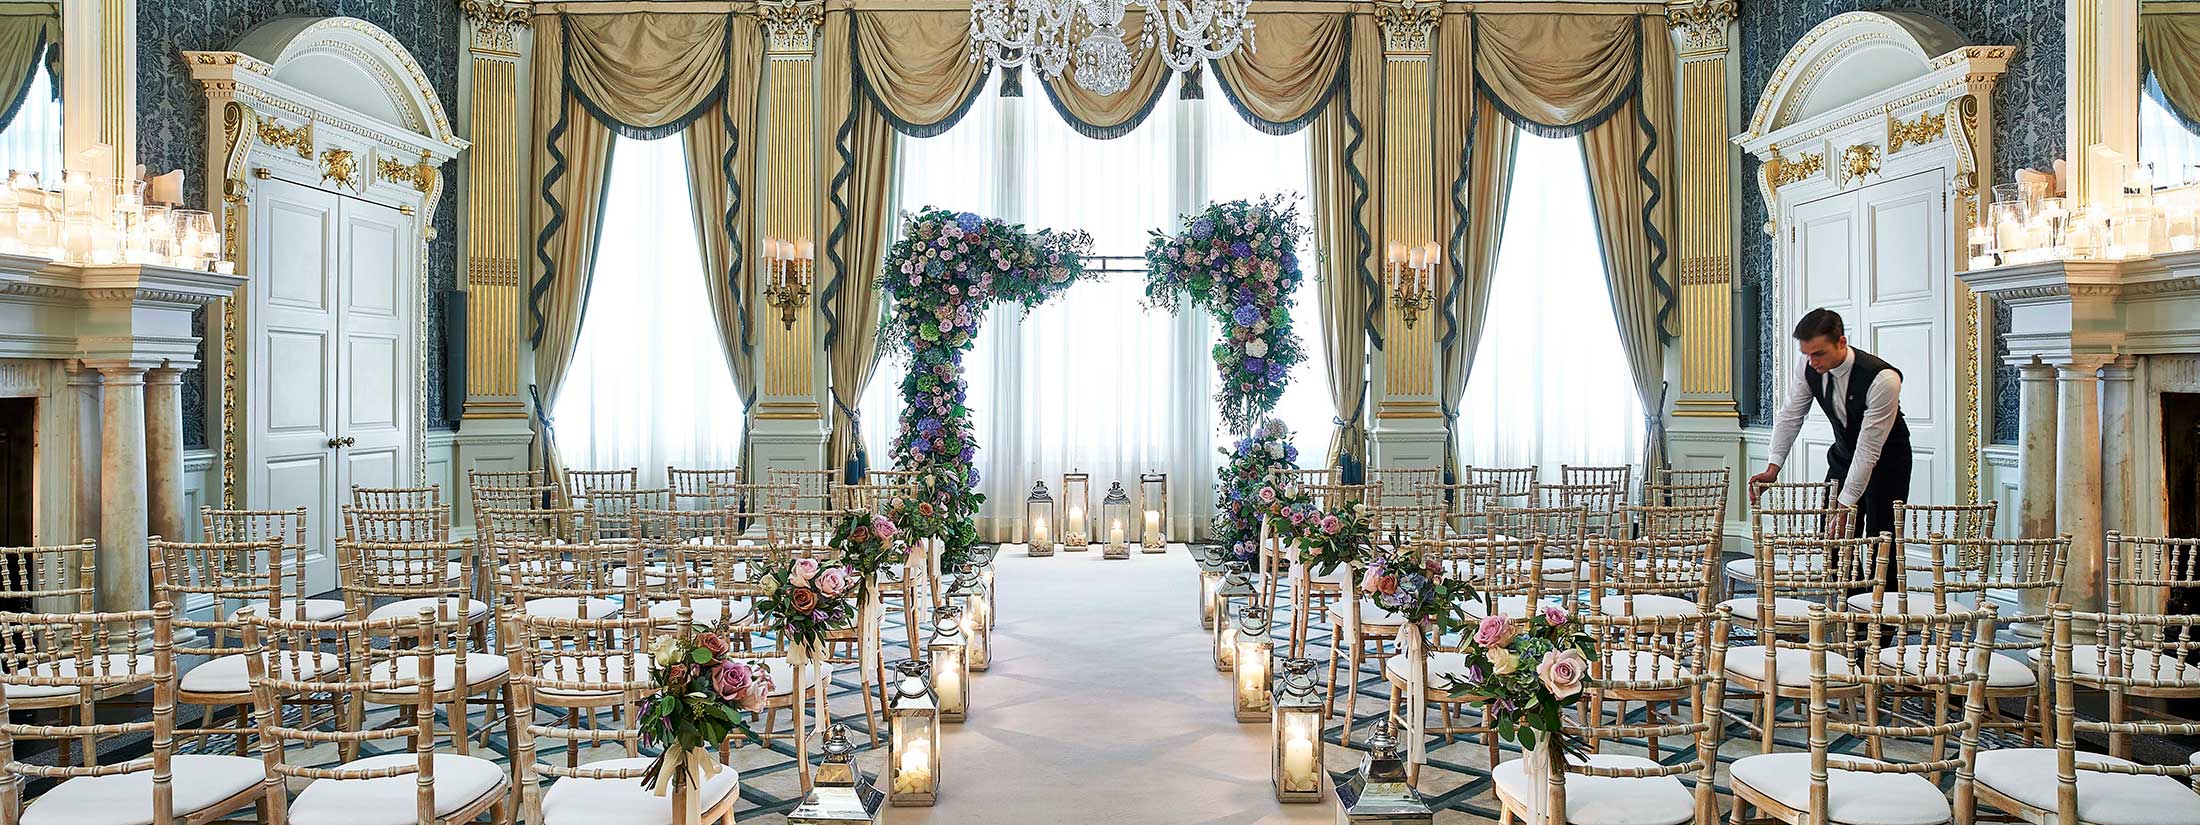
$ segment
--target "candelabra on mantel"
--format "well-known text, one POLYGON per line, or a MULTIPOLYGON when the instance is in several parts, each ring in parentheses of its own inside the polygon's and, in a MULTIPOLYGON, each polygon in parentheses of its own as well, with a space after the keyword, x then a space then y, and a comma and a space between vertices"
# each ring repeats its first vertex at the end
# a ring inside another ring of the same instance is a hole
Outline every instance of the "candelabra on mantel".
POLYGON ((1386 265, 1393 306, 1398 308, 1407 327, 1413 328, 1421 312, 1429 308, 1433 300, 1433 287, 1434 273, 1440 260, 1440 249, 1434 241, 1410 247, 1394 240, 1387 247, 1386 265))
POLYGON ((764 260, 767 279, 765 292, 768 303, 781 311, 781 318, 785 328, 791 330, 797 317, 797 311, 807 305, 811 292, 814 267, 814 247, 809 238, 792 241, 767 237, 764 241, 764 260))

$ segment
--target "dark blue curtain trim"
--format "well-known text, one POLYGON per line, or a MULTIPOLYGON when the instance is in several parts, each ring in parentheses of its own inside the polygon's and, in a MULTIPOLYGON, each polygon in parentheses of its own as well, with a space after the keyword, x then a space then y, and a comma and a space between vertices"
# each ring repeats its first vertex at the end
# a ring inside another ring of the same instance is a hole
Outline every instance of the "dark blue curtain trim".
MULTIPOLYGON (((678 134, 724 97, 729 79, 722 74, 713 90, 688 111, 669 122, 661 125, 645 126, 627 123, 611 116, 574 85, 568 67, 565 82, 572 94, 591 115, 621 136, 638 140, 654 140, 678 134)), ((734 15, 729 12, 726 16, 727 27, 722 37, 721 52, 730 59, 734 15)), ((570 44, 570 27, 564 33, 565 41, 570 44)))
MULTIPOLYGON (((825 322, 824 345, 828 350, 838 341, 841 321, 835 306, 848 274, 848 266, 840 248, 849 228, 849 209, 845 194, 847 184, 852 176, 853 156, 850 141, 859 109, 867 101, 851 87, 848 113, 836 130, 834 144, 839 163, 829 185, 828 198, 834 217, 826 239, 825 252, 833 274, 818 297, 819 310, 825 322)), ((855 27, 849 26, 851 42, 854 38, 855 27)))
MULTIPOLYGON (((558 117, 545 136, 545 146, 550 163, 541 180, 541 184, 545 206, 550 215, 538 235, 536 252, 542 273, 531 286, 529 294, 529 309, 534 325, 530 340, 531 347, 540 347, 546 319, 539 304, 556 277, 556 265, 548 248, 550 243, 565 223, 566 209, 555 193, 555 184, 565 176, 567 158, 559 146, 569 128, 565 86, 560 84, 560 99, 552 104, 557 106, 558 117)), ((570 32, 564 35, 569 44, 570 32)))
POLYGON ((856 87, 863 95, 897 132, 915 138, 933 137, 948 131, 966 115, 982 91, 991 71, 989 66, 966 95, 949 114, 934 122, 921 124, 903 119, 896 115, 877 92, 864 71, 860 53, 860 46, 853 36, 855 20, 851 19, 851 48, 852 74, 856 87))
MULTIPOLYGON (((728 191, 728 200, 722 223, 728 238, 727 283, 733 299, 738 322, 741 352, 745 354, 753 352, 750 315, 741 273, 745 265, 745 248, 740 230, 738 217, 743 204, 743 193, 736 177, 741 139, 740 130, 729 107, 720 107, 723 126, 728 134, 728 147, 721 159, 721 173, 728 191)), ((727 56, 729 62, 732 57, 730 50, 727 56)))
POLYGON ((1204 68, 1200 65, 1195 63, 1189 71, 1184 72, 1179 75, 1179 100, 1204 100, 1204 89, 1203 82, 1204 68))
MULTIPOLYGON (((1667 240, 1653 220, 1654 210, 1663 199, 1662 184, 1652 166, 1652 159, 1660 143, 1659 136, 1646 108, 1637 97, 1637 125, 1647 139, 1638 160, 1637 177, 1649 194, 1641 210, 1642 225, 1651 250, 1648 274, 1661 299, 1656 319, 1656 328, 1660 344, 1670 343, 1675 336, 1671 331, 1670 316, 1675 311, 1676 295, 1674 287, 1661 272, 1669 259, 1667 240)), ((1638 47, 1637 88, 1643 71, 1640 45, 1643 35, 1639 16, 1636 31, 1638 47)))
POLYGON ((1343 61, 1339 67, 1337 76, 1321 99, 1304 114, 1288 121, 1274 121, 1266 119, 1253 112, 1230 84, 1225 73, 1220 70, 1220 59, 1210 61, 1210 66, 1214 66, 1218 85, 1224 96, 1243 119, 1257 130, 1270 135, 1285 135, 1297 132, 1312 124, 1336 96, 1338 90, 1345 86, 1350 70, 1350 40, 1348 32, 1343 61))
MULTIPOLYGON (((21 107, 28 99, 29 92, 37 73, 44 68, 42 58, 47 54, 49 42, 46 38, 45 29, 41 28, 38 38, 38 44, 34 49, 16 93, 0 112, 0 127, 11 124, 19 113, 21 107)), ((52 87, 58 101, 61 86, 57 81, 52 87)))
POLYGON ((1448 353, 1459 341, 1459 320, 1456 309, 1457 298, 1463 286, 1465 272, 1462 261, 1464 242, 1472 217, 1466 195, 1475 143, 1479 128, 1479 106, 1473 105, 1470 98, 1470 115, 1467 127, 1467 135, 1458 162, 1458 170, 1449 192, 1456 222, 1448 240, 1448 264, 1453 276, 1442 303, 1442 315, 1447 327, 1438 342, 1440 352, 1448 353))
POLYGON ((1351 89, 1348 81, 1351 62, 1351 41, 1348 36, 1344 50, 1344 71, 1340 73, 1337 86, 1330 95, 1331 101, 1342 96, 1346 123, 1351 135, 1344 152, 1347 176, 1355 191, 1352 210, 1352 221, 1358 245, 1354 263, 1369 298, 1363 327, 1374 348, 1379 351, 1384 348, 1384 341, 1375 321, 1381 316, 1381 284, 1368 266, 1367 259, 1373 248, 1371 235, 1364 222, 1365 205, 1370 198, 1370 185, 1353 157, 1364 142, 1364 127, 1353 107, 1351 89))
MULTIPOLYGON (((1053 83, 1044 81, 1040 84, 1046 96, 1059 116, 1081 135, 1098 140, 1111 140, 1131 133, 1149 116, 1169 85, 1167 75, 1174 74, 1164 67, 1165 76, 1156 86, 1147 99, 1128 120, 1113 126, 1100 126, 1083 120, 1070 112, 1055 91, 1053 83)), ((1056 82, 1071 82, 1065 79, 1056 82)))
POLYGON ((1025 96, 1022 67, 1018 66, 1008 66, 1002 68, 999 84, 999 96, 1005 98, 1015 98, 1025 96))
POLYGON ((2142 64, 2143 87, 2146 94, 2168 111, 2181 126, 2191 133, 2200 134, 2200 121, 2177 104, 2158 83, 2158 75, 2142 64))

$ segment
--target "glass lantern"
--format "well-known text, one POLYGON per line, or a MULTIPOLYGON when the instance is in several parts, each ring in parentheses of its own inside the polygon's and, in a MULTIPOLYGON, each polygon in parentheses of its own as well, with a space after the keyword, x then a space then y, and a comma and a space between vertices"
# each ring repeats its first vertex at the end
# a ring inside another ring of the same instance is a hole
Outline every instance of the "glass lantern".
POLYGON ((941 722, 960 722, 966 720, 970 682, 967 664, 968 642, 962 628, 963 622, 962 610, 951 604, 944 604, 934 610, 933 634, 927 644, 933 683, 933 692, 938 709, 938 716, 941 722))
POLYGON ((836 723, 827 728, 822 745, 823 760, 816 771, 813 789, 796 809, 787 815, 788 825, 834 825, 838 823, 876 823, 883 795, 866 780, 854 757, 854 749, 849 740, 847 726, 836 723))
POLYGON ((898 661, 896 668, 899 678, 888 707, 890 722, 890 751, 887 766, 890 804, 897 806, 930 806, 935 802, 941 753, 937 705, 926 662, 920 659, 898 661))
POLYGON ((1026 500, 1025 522, 1027 555, 1035 557, 1048 557, 1054 554, 1056 545, 1055 534, 1054 500, 1042 481, 1036 481, 1026 500))
POLYGON ((973 672, 985 672, 990 666, 990 627, 988 597, 984 585, 974 564, 966 563, 954 576, 947 595, 963 612, 966 619, 963 623, 966 641, 966 667, 973 672))
POLYGON ((1199 568, 1200 585, 1198 594, 1200 623, 1201 629, 1211 629, 1214 624, 1224 570, 1220 549, 1206 545, 1195 545, 1190 549, 1199 568))
POLYGON ((1141 474, 1139 481, 1140 543, 1143 552, 1158 553, 1166 550, 1170 517, 1167 499, 1167 473, 1154 472, 1141 474))
POLYGON ((1240 722, 1256 722, 1268 720, 1270 714, 1272 689, 1270 665, 1273 647, 1266 610, 1257 605, 1247 605, 1239 614, 1236 621, 1235 656, 1235 688, 1233 698, 1236 719, 1240 722))
POLYGON ((990 631, 997 622, 994 565, 1000 545, 982 545, 972 548, 969 555, 971 568, 977 573, 981 590, 980 600, 984 606, 982 616, 984 630, 988 633, 987 641, 990 642, 990 631))
POLYGON ((1061 507, 1065 511, 1058 524, 1059 542, 1066 551, 1085 552, 1091 540, 1091 524, 1090 475, 1079 472, 1070 472, 1063 475, 1061 507))
POLYGON ((1119 482, 1113 482, 1103 500, 1101 516, 1106 542, 1103 553, 1105 559, 1127 559, 1129 554, 1129 542, 1133 525, 1130 520, 1132 511, 1131 502, 1127 492, 1119 482))
POLYGON ((1289 658, 1281 663, 1283 675, 1272 699, 1271 721, 1274 756, 1272 764, 1272 783, 1278 800, 1287 803, 1317 802, 1321 799, 1324 774, 1322 756, 1323 748, 1321 736, 1324 716, 1324 701, 1313 672, 1318 663, 1309 658, 1289 658))
POLYGON ((1228 672, 1234 670, 1236 658, 1237 627, 1230 606, 1231 599, 1242 599, 1249 605, 1258 593, 1249 579, 1246 562, 1232 560, 1226 563, 1222 583, 1216 594, 1214 619, 1211 625, 1214 631, 1214 660, 1217 671, 1228 672))

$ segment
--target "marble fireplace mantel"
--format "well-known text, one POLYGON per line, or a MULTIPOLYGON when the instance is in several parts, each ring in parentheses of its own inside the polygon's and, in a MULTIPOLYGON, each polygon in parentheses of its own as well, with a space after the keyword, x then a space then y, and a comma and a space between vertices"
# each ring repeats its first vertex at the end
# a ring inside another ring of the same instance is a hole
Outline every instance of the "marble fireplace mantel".
POLYGON ((245 281, 242 276, 150 265, 73 266, 35 257, 0 254, 0 396, 37 399, 32 518, 34 544, 62 544, 93 536, 99 540, 100 602, 107 611, 142 608, 148 601, 149 535, 184 536, 181 397, 183 372, 199 365, 191 318, 196 310, 232 296, 245 281))
POLYGON ((2030 537, 2068 533, 2073 539, 2064 597, 2080 610, 2100 610, 2106 531, 2158 536, 2166 533, 2166 487, 2159 399, 2164 381, 2200 365, 2200 250, 2118 261, 2054 261, 1998 267, 1959 273, 1973 292, 2001 302, 2010 309, 2011 325, 2004 331, 2010 362, 2021 370, 2019 534, 2030 537))

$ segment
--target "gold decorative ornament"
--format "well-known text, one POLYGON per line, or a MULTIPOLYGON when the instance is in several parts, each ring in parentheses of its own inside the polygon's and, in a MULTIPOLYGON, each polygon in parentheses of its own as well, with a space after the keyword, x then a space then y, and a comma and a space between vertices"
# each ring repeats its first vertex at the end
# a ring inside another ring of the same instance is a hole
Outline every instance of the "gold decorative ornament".
POLYGON ((1843 154, 1842 181, 1844 185, 1858 181, 1868 176, 1879 173, 1881 166, 1877 147, 1869 142, 1849 146, 1843 154))
POLYGON ((424 152, 419 163, 409 164, 389 158, 380 159, 378 165, 378 175, 385 182, 408 184, 420 192, 429 192, 437 181, 438 169, 431 163, 432 155, 424 152))
POLYGON ((263 144, 272 147, 293 150, 301 159, 313 159, 313 122, 309 120, 297 127, 286 126, 273 117, 260 117, 258 121, 257 135, 263 144))
POLYGON ((1724 52, 1728 45, 1728 31, 1737 14, 1737 0, 1671 0, 1667 6, 1667 17, 1671 29, 1682 37, 1681 55, 1706 52, 1724 52))
POLYGON ((814 48, 815 35, 822 22, 823 0, 764 0, 758 5, 766 38, 767 52, 773 54, 810 54, 814 48))
POLYGON ((1777 146, 1770 150, 1771 158, 1765 162, 1765 175, 1775 189, 1780 188, 1809 178, 1824 171, 1824 153, 1804 153, 1791 160, 1779 157, 1777 146))
POLYGON ((322 153, 320 161, 322 182, 332 182, 344 188, 355 189, 359 188, 357 159, 351 150, 338 147, 332 147, 322 153))
POLYGON ((1431 50, 1431 38, 1441 16, 1441 3, 1412 0, 1399 0, 1394 3, 1389 2, 1379 3, 1375 8, 1377 20, 1384 33, 1386 52, 1428 54, 1431 50))
POLYGON ((530 5, 501 2, 497 0, 458 0, 457 5, 462 15, 474 24, 475 35, 472 42, 476 47, 502 51, 513 51, 516 47, 516 31, 530 25, 533 12, 530 5))
POLYGON ((1920 114, 1915 120, 1907 121, 1891 118, 1889 127, 1888 150, 1889 155, 1902 151, 1905 147, 1930 144, 1945 137, 1946 115, 1929 111, 1920 114))

